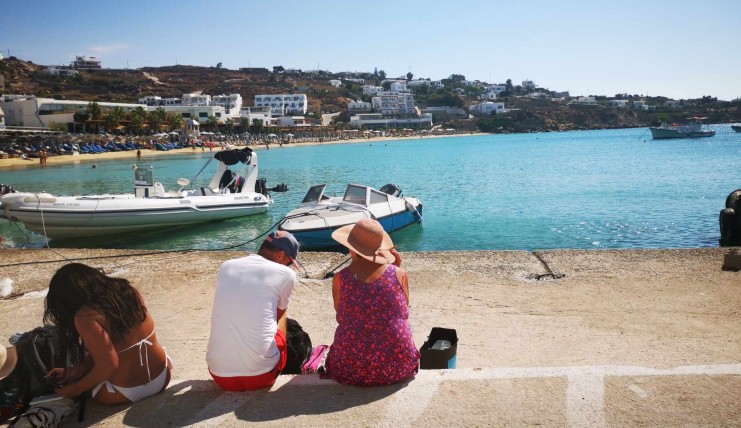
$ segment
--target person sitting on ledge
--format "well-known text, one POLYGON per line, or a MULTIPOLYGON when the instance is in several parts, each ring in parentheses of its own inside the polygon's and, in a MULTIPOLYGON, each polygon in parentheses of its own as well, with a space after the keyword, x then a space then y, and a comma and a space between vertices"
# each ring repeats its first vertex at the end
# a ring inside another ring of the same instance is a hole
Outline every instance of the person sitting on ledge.
POLYGON ((414 343, 410 326, 408 322, 409 304, 408 275, 400 268, 401 256, 395 251, 392 240, 375 219, 362 219, 355 224, 342 227, 333 232, 332 238, 347 248, 352 259, 351 264, 333 277, 332 289, 337 326, 333 342, 329 349, 325 366, 327 372, 321 377, 333 379, 342 384, 361 386, 378 386, 391 384, 413 378, 418 370, 420 355, 414 343))
POLYGON ((206 357, 209 373, 220 388, 227 391, 241 391, 262 389, 274 384, 279 373, 285 368, 288 356, 287 329, 287 310, 292 292, 297 283, 296 273, 288 266, 293 265, 297 268, 296 261, 299 250, 299 243, 293 235, 284 231, 277 231, 268 235, 260 246, 258 253, 224 262, 217 273, 216 287, 212 309, 210 334, 206 357))
POLYGON ((62 351, 79 363, 70 368, 54 368, 48 374, 59 386, 55 392, 67 398, 72 398, 92 389, 92 399, 103 404, 117 404, 135 402, 165 390, 170 380, 172 363, 156 337, 154 322, 145 305, 141 295, 126 279, 108 277, 99 270, 80 263, 70 263, 59 269, 52 278, 45 302, 44 323, 58 327, 62 351))

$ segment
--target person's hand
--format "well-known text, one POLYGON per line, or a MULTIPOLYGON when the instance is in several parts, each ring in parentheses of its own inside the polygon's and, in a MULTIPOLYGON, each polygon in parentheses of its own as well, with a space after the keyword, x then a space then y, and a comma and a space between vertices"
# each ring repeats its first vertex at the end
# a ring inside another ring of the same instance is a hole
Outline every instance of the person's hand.
POLYGON ((48 382, 56 386, 64 385, 69 382, 69 380, 66 375, 66 370, 63 368, 54 368, 48 372, 45 378, 48 382))
POLYGON ((397 267, 401 267, 402 259, 400 253, 394 248, 388 251, 395 257, 393 264, 397 266, 397 267))

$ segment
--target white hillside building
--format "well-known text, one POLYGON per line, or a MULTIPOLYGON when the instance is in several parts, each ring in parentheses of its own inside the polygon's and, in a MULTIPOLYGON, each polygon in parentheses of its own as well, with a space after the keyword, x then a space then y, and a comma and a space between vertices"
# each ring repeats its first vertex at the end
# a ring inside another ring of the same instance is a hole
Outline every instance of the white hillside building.
POLYGON ((262 106, 267 106, 271 107, 272 115, 277 117, 296 114, 303 115, 307 113, 308 102, 306 94, 270 94, 268 95, 256 95, 254 104, 259 107, 262 106))

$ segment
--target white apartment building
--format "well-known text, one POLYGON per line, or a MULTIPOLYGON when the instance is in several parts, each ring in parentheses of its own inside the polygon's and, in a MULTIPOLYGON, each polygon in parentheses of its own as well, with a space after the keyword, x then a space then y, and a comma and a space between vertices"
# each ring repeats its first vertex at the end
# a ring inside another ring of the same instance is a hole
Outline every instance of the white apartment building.
POLYGON ((274 116, 284 116, 294 114, 306 114, 308 105, 306 94, 271 94, 269 95, 256 95, 254 104, 257 106, 267 106, 271 107, 273 117, 274 116))
POLYGON ((363 112, 369 112, 372 108, 372 104, 368 102, 358 101, 354 101, 352 102, 348 102, 347 108, 350 113, 363 112))
POLYGON ((364 85, 363 88, 363 94, 371 96, 385 91, 383 87, 379 86, 369 85, 364 85))
POLYGON ((531 91, 535 89, 537 87, 536 86, 533 81, 529 80, 524 80, 523 82, 522 80, 522 85, 523 89, 527 91, 531 91))
POLYGON ((215 95, 211 97, 211 101, 209 105, 213 105, 220 106, 224 107, 227 115, 231 115, 235 116, 239 115, 242 107, 242 98, 240 94, 230 94, 228 95, 215 95))
POLYGON ((66 67, 62 67, 50 66, 44 70, 45 73, 56 76, 71 76, 77 74, 77 70, 70 68, 66 67))
POLYGON ((628 100, 620 99, 613 99, 608 101, 608 105, 609 107, 618 108, 626 108, 630 105, 628 100))
POLYGON ((255 119, 260 120, 264 126, 273 126, 272 112, 272 108, 268 106, 251 106, 249 107, 242 107, 240 111, 240 120, 245 119, 248 121, 249 125, 252 125, 255 119))
POLYGON ((357 83, 362 85, 365 84, 365 79, 361 78, 345 78, 341 79, 350 82, 357 83))
POLYGON ((399 128, 417 128, 415 129, 430 128, 432 125, 432 113, 427 113, 416 117, 400 118, 391 118, 385 117, 380 113, 369 113, 367 114, 359 114, 351 117, 350 124, 356 127, 363 127, 376 129, 399 128))
POLYGON ((405 93, 408 93, 409 91, 407 88, 407 83, 404 81, 395 81, 391 83, 389 92, 405 93))
POLYGON ((469 106, 469 110, 476 113, 484 115, 489 115, 493 113, 499 114, 506 112, 504 103, 500 102, 493 102, 485 101, 470 107, 469 106))
POLYGON ((595 105, 597 104, 596 100, 594 96, 580 96, 571 102, 571 104, 582 105, 595 105))
POLYGON ((493 100, 497 99, 498 95, 506 90, 506 85, 492 85, 488 87, 486 92, 481 95, 481 100, 493 100))
POLYGON ((332 86, 337 87, 341 86, 342 82, 340 81, 342 80, 332 79, 328 81, 332 86))
MULTIPOLYGON (((48 129, 54 125, 64 125, 74 123, 74 114, 78 112, 86 112, 89 101, 65 100, 58 100, 50 98, 38 98, 32 95, 5 95, 0 102, 0 107, 5 113, 5 121, 7 126, 15 126, 48 129)), ((104 112, 111 110, 116 107, 122 107, 126 112, 142 106, 138 104, 98 102, 98 104, 104 112)))
POLYGON ((182 105, 181 99, 177 98, 162 98, 158 96, 148 96, 143 98, 139 98, 138 103, 145 106, 154 107, 177 106, 182 105))
POLYGON ((195 119, 201 124, 206 123, 209 119, 209 117, 215 117, 218 124, 224 124, 229 118, 234 122, 238 121, 238 116, 236 117, 230 114, 227 114, 223 106, 211 105, 206 106, 202 105, 176 105, 174 106, 166 106, 162 107, 166 112, 175 113, 187 119, 195 119))
POLYGON ((92 56, 88 57, 84 55, 80 56, 76 56, 75 60, 71 63, 71 67, 78 69, 101 69, 101 61, 96 58, 92 56))
POLYGON ((405 84, 409 87, 428 86, 432 88, 437 88, 435 89, 443 88, 444 86, 440 80, 434 81, 432 81, 428 79, 420 79, 416 80, 410 81, 405 84))
POLYGON ((634 109, 642 110, 646 104, 646 101, 640 100, 635 100, 631 102, 634 109))
POLYGON ((183 94, 181 104, 185 106, 207 106, 211 104, 211 95, 205 95, 197 93, 187 93, 183 94))
POLYGON ((384 92, 375 97, 372 98, 372 106, 375 111, 385 116, 406 115, 416 114, 414 99, 413 95, 409 93, 391 92, 384 92))

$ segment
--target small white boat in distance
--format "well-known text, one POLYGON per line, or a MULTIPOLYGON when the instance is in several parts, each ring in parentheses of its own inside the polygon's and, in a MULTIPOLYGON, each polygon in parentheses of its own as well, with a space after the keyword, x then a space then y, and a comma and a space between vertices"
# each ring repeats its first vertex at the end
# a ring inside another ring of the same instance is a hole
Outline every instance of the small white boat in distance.
POLYGON ((416 197, 403 197, 400 188, 394 184, 388 184, 377 190, 368 186, 349 184, 342 197, 330 197, 325 195, 326 183, 311 187, 298 208, 289 212, 277 228, 292 233, 304 249, 318 249, 339 246, 331 237, 332 232, 338 228, 349 224, 353 224, 364 218, 373 218, 381 224, 386 232, 390 233, 414 223, 420 223, 422 219, 422 204, 416 197))
POLYGON ((285 185, 280 185, 273 189, 265 189, 265 179, 258 179, 257 154, 248 148, 238 150, 228 150, 217 152, 192 180, 178 179, 179 190, 166 191, 161 183, 155 181, 152 166, 134 166, 134 194, 107 194, 80 196, 57 196, 46 193, 10 193, 0 196, 0 217, 23 223, 27 227, 51 239, 117 234, 246 216, 265 212, 273 201, 266 190, 286 191, 285 185), (214 158, 218 163, 216 171, 208 186, 195 188, 190 185, 214 158), (231 171, 228 167, 242 163, 243 175, 231 171))
POLYGON ((689 138, 694 138, 711 137, 715 135, 715 131, 709 130, 703 130, 703 126, 700 121, 707 118, 701 117, 688 118, 694 122, 683 124, 678 124, 664 125, 660 127, 653 127, 649 128, 653 139, 689 138))

